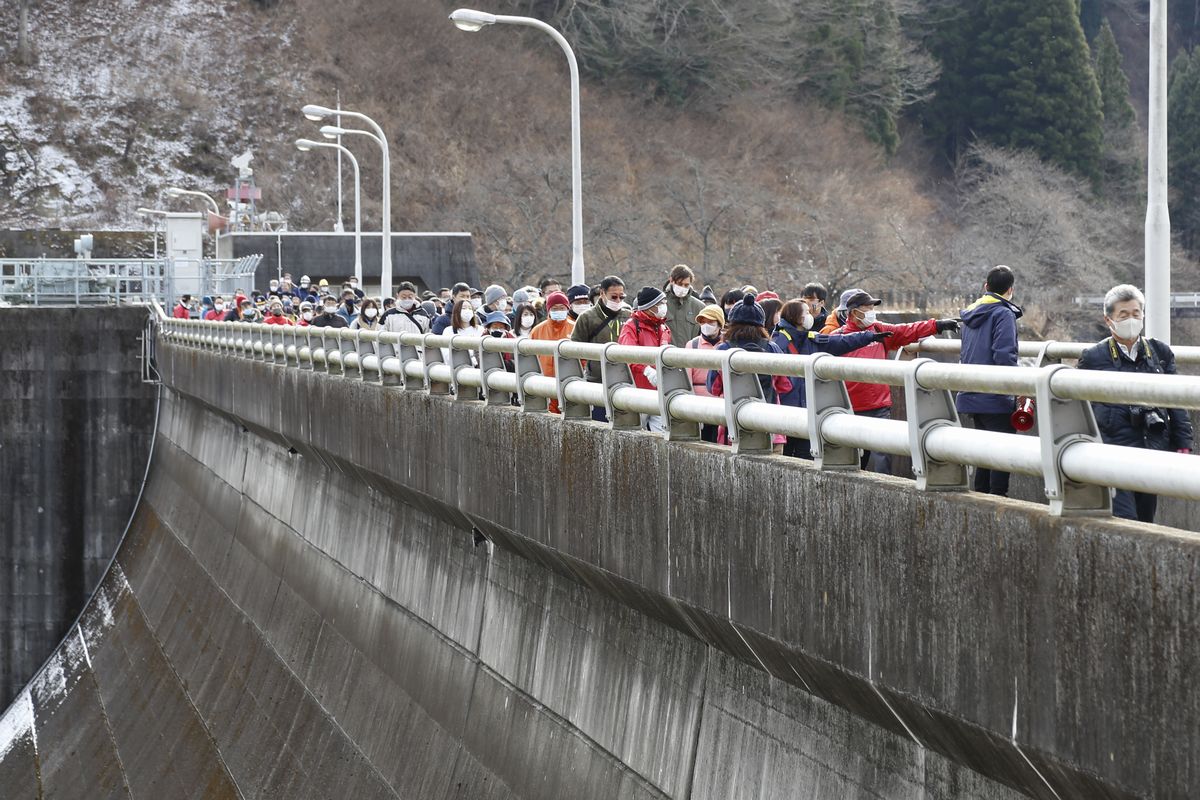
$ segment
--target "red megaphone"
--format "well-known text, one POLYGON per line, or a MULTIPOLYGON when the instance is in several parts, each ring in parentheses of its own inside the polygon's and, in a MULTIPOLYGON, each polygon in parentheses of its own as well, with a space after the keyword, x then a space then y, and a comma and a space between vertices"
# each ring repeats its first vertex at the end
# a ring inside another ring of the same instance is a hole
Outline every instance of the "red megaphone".
POLYGON ((1017 406, 1010 418, 1010 422, 1013 428, 1018 432, 1026 432, 1030 430, 1034 427, 1036 420, 1036 409, 1034 399, 1029 397, 1019 397, 1017 400, 1017 406))

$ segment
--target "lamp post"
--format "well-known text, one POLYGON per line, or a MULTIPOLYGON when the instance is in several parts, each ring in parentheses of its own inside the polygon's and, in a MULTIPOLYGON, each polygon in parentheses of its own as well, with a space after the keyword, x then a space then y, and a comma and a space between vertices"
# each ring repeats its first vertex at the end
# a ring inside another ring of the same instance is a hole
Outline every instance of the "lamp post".
POLYGON ((164 210, 154 209, 143 207, 139 207, 135 212, 140 215, 151 218, 154 222, 154 229, 152 234, 153 242, 153 259, 158 261, 158 240, 159 218, 166 216, 168 212, 164 210))
POLYGON ((1149 90, 1147 184, 1148 192, 1145 228, 1145 257, 1146 335, 1170 344, 1170 224, 1167 196, 1168 109, 1167 90, 1167 0, 1150 0, 1149 90))
POLYGON ((320 142, 302 138, 295 141, 296 147, 303 152, 307 152, 315 148, 322 148, 335 150, 349 158, 353 168, 354 178, 354 185, 355 243, 355 276, 361 286, 363 282, 362 271, 362 258, 360 200, 360 173, 358 161, 349 149, 336 142, 320 142))
POLYGON ((580 103, 579 75, 576 58, 570 45, 560 32, 544 22, 530 17, 498 15, 470 9, 457 9, 449 17, 461 31, 476 32, 487 26, 495 24, 510 24, 535 28, 548 34, 555 40, 567 56, 570 71, 571 93, 572 181, 572 253, 571 280, 573 284, 585 283, 583 248, 581 182, 580 103))
POLYGON ((172 198, 189 197, 195 197, 200 198, 206 201, 218 217, 222 216, 220 210, 219 206, 213 198, 204 192, 183 189, 179 187, 167 187, 164 192, 165 195, 172 198))
POLYGON ((371 136, 379 145, 382 152, 383 174, 382 223, 381 286, 381 296, 387 297, 392 295, 391 221, 390 217, 391 199, 391 178, 389 149, 387 139, 379 125, 369 117, 361 113, 343 109, 335 110, 318 105, 308 104, 303 107, 302 112, 306 118, 312 121, 320 121, 328 117, 338 115, 360 120, 366 123, 374 132, 343 128, 335 126, 325 126, 321 129, 322 135, 329 136, 327 129, 337 131, 333 135, 356 133, 371 136))

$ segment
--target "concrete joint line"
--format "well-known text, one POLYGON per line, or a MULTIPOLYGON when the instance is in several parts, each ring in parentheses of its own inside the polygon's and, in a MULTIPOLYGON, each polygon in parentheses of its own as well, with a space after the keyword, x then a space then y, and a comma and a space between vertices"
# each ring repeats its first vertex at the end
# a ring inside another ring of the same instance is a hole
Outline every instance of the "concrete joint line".
POLYGON ((81 645, 88 671, 88 676, 94 688, 107 735, 124 785, 126 796, 132 798, 132 790, 129 783, 124 763, 120 753, 106 705, 102 696, 99 684, 96 678, 90 657, 90 653, 82 629, 77 622, 74 627, 81 645))

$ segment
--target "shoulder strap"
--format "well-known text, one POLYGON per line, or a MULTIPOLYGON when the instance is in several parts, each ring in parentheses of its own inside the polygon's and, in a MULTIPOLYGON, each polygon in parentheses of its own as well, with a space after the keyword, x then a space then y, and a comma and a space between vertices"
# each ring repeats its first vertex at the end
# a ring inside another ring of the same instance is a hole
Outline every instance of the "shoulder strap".
POLYGON ((1156 373, 1162 373, 1163 371, 1157 347, 1158 341, 1148 337, 1143 337, 1143 342, 1145 346, 1147 360, 1149 361, 1152 370, 1156 373))
POLYGON ((793 354, 799 355, 798 349, 791 335, 786 328, 779 328, 779 332, 783 334, 788 341, 789 350, 791 350, 793 354))

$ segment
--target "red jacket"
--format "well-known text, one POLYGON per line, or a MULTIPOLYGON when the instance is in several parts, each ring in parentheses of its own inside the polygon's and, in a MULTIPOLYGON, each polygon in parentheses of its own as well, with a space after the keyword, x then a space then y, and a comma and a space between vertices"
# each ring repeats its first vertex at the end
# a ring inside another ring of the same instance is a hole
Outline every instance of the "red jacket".
POLYGON ((190 314, 189 309, 181 303, 179 303, 174 308, 172 312, 172 317, 178 319, 190 319, 190 314))
MULTIPOLYGON (((671 332, 664 320, 644 311, 636 311, 623 326, 618 338, 618 343, 624 345, 652 347, 660 347, 671 343, 671 332)), ((645 370, 648 365, 642 364, 629 365, 636 387, 646 389, 656 389, 645 376, 645 370)))
POLYGON ((290 319, 285 316, 279 316, 269 315, 264 319, 264 323, 270 325, 293 325, 294 323, 290 319))
MULTIPOLYGON (((936 320, 932 319, 913 323, 899 324, 876 323, 864 328, 851 316, 845 325, 835 330, 836 334, 856 333, 865 330, 876 332, 891 331, 894 335, 882 343, 872 343, 850 352, 844 357, 886 359, 889 351, 893 351, 926 337, 936 335, 936 320)), ((858 413, 892 406, 890 385, 847 381, 846 384, 852 407, 858 413)))

